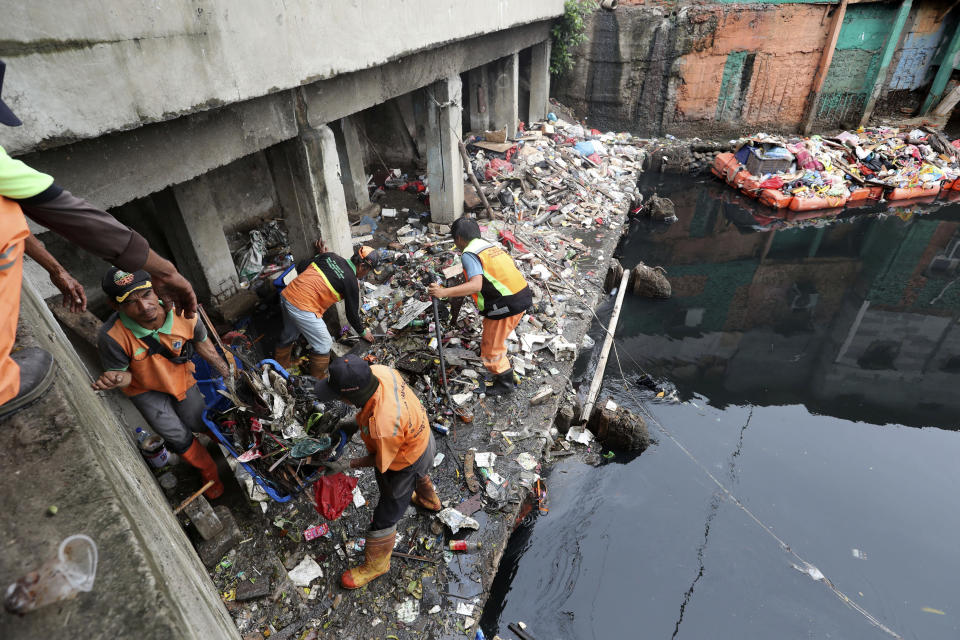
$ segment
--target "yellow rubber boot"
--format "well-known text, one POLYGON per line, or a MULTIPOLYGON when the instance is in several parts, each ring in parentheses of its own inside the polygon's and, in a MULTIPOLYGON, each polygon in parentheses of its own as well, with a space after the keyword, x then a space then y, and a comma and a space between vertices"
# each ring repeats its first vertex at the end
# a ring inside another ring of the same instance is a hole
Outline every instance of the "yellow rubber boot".
POLYGON ((365 561, 363 565, 349 569, 341 577, 342 586, 348 589, 356 589, 364 586, 374 579, 388 572, 390 568, 390 560, 396 538, 396 530, 395 525, 388 529, 371 531, 366 539, 365 554, 365 561))
POLYGON ((290 345, 284 346, 279 345, 275 347, 274 355, 273 359, 283 368, 288 371, 292 366, 291 353, 292 355, 293 342, 290 345))
POLYGON ((330 356, 329 352, 324 354, 316 354, 311 352, 309 355, 309 375, 320 380, 326 378, 330 360, 330 356))
POLYGON ((439 512, 442 508, 442 504, 436 493, 429 476, 429 475, 419 478, 416 484, 416 488, 411 498, 411 503, 418 507, 435 512, 439 512))

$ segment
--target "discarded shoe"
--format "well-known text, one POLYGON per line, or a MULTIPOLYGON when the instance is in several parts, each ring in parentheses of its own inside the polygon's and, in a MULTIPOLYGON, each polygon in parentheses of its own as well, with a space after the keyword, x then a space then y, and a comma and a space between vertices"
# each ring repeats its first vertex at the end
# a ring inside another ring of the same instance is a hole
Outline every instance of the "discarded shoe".
POLYGON ((43 349, 32 347, 28 347, 12 353, 11 357, 20 369, 20 386, 18 394, 13 398, 0 406, 0 420, 6 419, 40 399, 50 387, 55 377, 56 368, 52 355, 43 349))

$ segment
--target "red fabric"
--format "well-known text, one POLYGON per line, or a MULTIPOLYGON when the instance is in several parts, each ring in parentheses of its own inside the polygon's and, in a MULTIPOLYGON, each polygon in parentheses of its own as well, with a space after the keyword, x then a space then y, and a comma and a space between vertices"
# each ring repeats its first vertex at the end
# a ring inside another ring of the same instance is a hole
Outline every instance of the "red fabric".
POLYGON ((956 148, 960 149, 960 138, 957 139, 952 141, 951 144, 956 148))
POLYGON ((526 247, 522 243, 517 240, 512 231, 508 230, 501 230, 499 233, 499 238, 501 242, 508 243, 514 247, 517 250, 523 253, 527 252, 526 247))
POLYGON ((418 193, 426 191, 425 185, 420 181, 418 180, 405 183, 399 187, 399 190, 404 191, 409 191, 418 193))
POLYGON ((783 187, 785 183, 784 183, 783 179, 778 176, 774 176, 762 182, 759 186, 760 189, 779 189, 783 187))
POLYGON ((334 521, 338 519, 346 508, 352 501, 352 494, 359 481, 355 478, 347 476, 341 472, 333 475, 325 475, 315 484, 314 495, 316 511, 329 521, 334 521))
POLYGON ((510 162, 497 158, 493 158, 488 163, 485 169, 484 176, 487 181, 492 180, 499 174, 508 174, 513 172, 514 168, 510 162))

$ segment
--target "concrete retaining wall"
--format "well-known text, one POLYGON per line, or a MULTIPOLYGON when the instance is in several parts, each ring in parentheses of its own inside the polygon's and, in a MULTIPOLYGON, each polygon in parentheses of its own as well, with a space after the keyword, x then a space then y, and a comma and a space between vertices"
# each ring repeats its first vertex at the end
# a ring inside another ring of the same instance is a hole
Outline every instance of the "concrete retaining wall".
POLYGON ((239 638, 238 632, 161 491, 112 411, 112 405, 89 389, 89 374, 42 300, 27 286, 21 310, 18 346, 38 344, 52 352, 60 368, 54 388, 37 404, 3 423, 6 444, 0 454, 0 473, 5 481, 0 503, 6 516, 0 520, 5 550, 0 556, 0 584, 6 585, 54 556, 61 539, 80 532, 92 537, 99 547, 99 564, 93 591, 79 595, 76 599, 35 611, 21 618, 0 614, 0 638, 50 638, 81 635, 92 638, 188 638, 197 640, 239 638), (59 507, 55 517, 46 513, 50 504, 59 507))

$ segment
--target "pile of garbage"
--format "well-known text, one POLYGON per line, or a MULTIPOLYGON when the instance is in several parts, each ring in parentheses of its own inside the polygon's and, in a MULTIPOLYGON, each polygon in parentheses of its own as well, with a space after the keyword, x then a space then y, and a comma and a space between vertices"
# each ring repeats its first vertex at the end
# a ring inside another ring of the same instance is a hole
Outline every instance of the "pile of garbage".
MULTIPOLYGON (((553 431, 551 399, 571 392, 568 376, 579 350, 593 346, 590 337, 579 338, 593 315, 592 304, 601 295, 607 262, 631 204, 637 199, 636 182, 647 153, 623 134, 604 134, 553 118, 497 143, 496 131, 467 139, 467 155, 478 187, 466 195, 478 215, 483 238, 503 243, 531 287, 534 304, 507 341, 508 356, 522 384, 513 395, 494 400, 484 395, 485 370, 480 358, 481 320, 472 302, 456 299, 433 301, 427 294, 428 283, 455 284, 463 280, 463 267, 447 226, 430 222, 424 211, 430 190, 427 178, 387 169, 373 187, 384 204, 363 211, 367 217, 353 227, 353 243, 369 243, 383 252, 380 267, 361 284, 361 317, 376 337, 374 344, 344 335, 333 347, 400 370, 422 401, 438 436, 438 448, 431 474, 445 508, 432 518, 405 518, 399 525, 392 572, 359 592, 343 593, 336 584, 341 571, 361 561, 371 507, 363 496, 376 495, 374 474, 357 474, 350 507, 337 519, 326 517, 318 501, 260 502, 273 524, 250 523, 238 547, 225 555, 213 577, 242 634, 310 638, 334 634, 370 637, 427 637, 439 629, 473 636, 485 596, 490 564, 517 520, 547 512, 547 489, 540 475, 541 456, 572 455, 579 446, 600 460, 591 432, 579 427, 553 431)), ((242 458, 249 451, 252 472, 294 492, 309 481, 318 456, 336 455, 336 423, 355 408, 325 403, 318 407, 306 390, 282 382, 270 365, 254 365, 231 404, 243 403, 248 408, 215 414, 215 420, 242 458), (263 427, 258 441, 253 420, 263 427), (317 446, 305 459, 295 456, 317 446)), ((356 455, 362 445, 349 441, 342 455, 356 455)))
POLYGON ((320 476, 323 470, 322 462, 337 457, 346 441, 337 428, 339 421, 351 411, 344 403, 337 401, 322 403, 288 382, 288 375, 267 362, 248 366, 239 372, 240 385, 232 389, 222 385, 214 391, 220 397, 203 416, 207 425, 255 480, 259 487, 275 500, 284 501, 307 488, 320 476))
POLYGON ((720 153, 715 158, 711 172, 745 194, 773 208, 803 211, 853 206, 870 201, 892 201, 934 198, 943 191, 960 190, 960 164, 960 140, 951 141, 935 129, 928 127, 902 132, 896 128, 878 127, 844 132, 832 137, 813 136, 808 138, 772 136, 761 134, 736 141, 733 152, 720 153))

